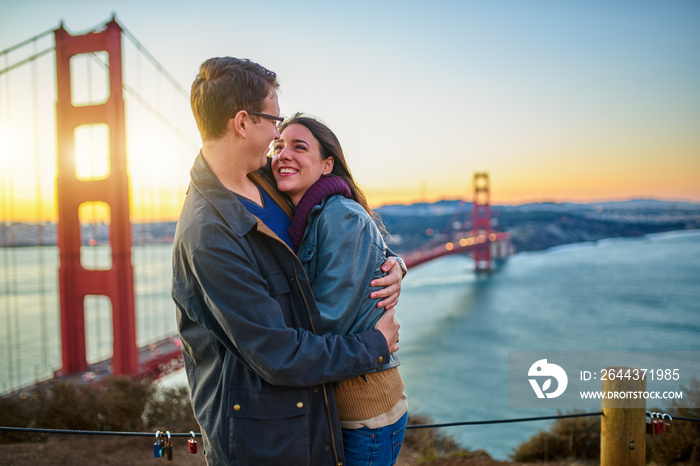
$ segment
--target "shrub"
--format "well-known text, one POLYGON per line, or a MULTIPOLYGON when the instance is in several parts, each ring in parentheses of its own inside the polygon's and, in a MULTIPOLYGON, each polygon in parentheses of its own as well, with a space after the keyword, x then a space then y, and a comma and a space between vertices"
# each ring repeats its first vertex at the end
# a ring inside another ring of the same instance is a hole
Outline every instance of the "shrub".
MULTIPOLYGON (((10 427, 35 427, 32 423, 34 416, 35 409, 32 403, 24 393, 0 397, 0 425, 10 427)), ((45 436, 41 434, 8 431, 0 433, 0 443, 12 443, 42 440, 45 436)))
POLYGON ((557 419, 548 432, 539 432, 526 442, 518 446, 512 457, 514 461, 528 462, 573 459, 600 459, 600 416, 595 416, 557 419))
MULTIPOLYGON (((458 454, 463 451, 453 439, 436 428, 422 428, 418 429, 407 429, 404 440, 404 446, 416 451, 420 456, 421 461, 431 460, 446 455, 453 455, 458 454)), ((414 415, 409 414, 407 425, 422 425, 431 424, 432 420, 428 416, 414 415)))
POLYGON ((34 422, 36 426, 44 428, 110 431, 129 431, 142 429, 141 414, 154 389, 151 381, 134 379, 123 377, 111 377, 98 382, 82 383, 74 383, 62 381, 51 381, 40 386, 31 393, 30 397, 34 406, 34 422))
POLYGON ((126 377, 108 378, 99 398, 103 405, 101 413, 104 417, 99 428, 101 430, 126 431, 139 431, 143 429, 142 414, 148 402, 156 390, 156 386, 151 380, 143 379, 131 379, 126 377))
MULTIPOLYGON (((151 380, 122 377, 110 377, 99 381, 83 382, 49 381, 19 395, 0 396, 0 425, 14 427, 31 427, 53 429, 111 431, 140 431, 151 428, 179 432, 199 431, 199 427, 193 416, 187 388, 160 388, 151 380)), ((1 432, 0 442, 8 443, 43 440, 47 435, 7 432, 1 432)))
POLYGON ((34 424, 39 428, 94 430, 100 428, 100 414, 101 408, 96 384, 73 384, 69 382, 62 382, 52 381, 40 386, 30 394, 30 398, 33 402, 35 410, 34 415, 34 424))
POLYGON ((175 432, 189 432, 191 429, 197 432, 199 428, 192 409, 190 400, 189 391, 186 386, 181 386, 176 388, 166 387, 161 387, 147 403, 143 412, 144 425, 146 429, 155 430, 161 430, 165 429, 175 432))

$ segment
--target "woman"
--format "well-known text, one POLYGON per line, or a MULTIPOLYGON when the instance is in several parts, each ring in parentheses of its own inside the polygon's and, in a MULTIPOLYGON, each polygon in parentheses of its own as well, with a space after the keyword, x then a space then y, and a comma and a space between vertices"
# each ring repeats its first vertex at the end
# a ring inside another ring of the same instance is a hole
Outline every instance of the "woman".
MULTIPOLYGON (((309 277, 325 331, 337 334, 351 334, 372 328, 383 312, 363 284, 383 275, 381 266, 386 258, 383 238, 374 220, 365 196, 352 177, 337 137, 327 126, 315 119, 297 113, 280 127, 281 137, 273 143, 272 170, 279 190, 288 194, 295 207, 294 217, 288 232, 294 247, 309 277)), ((343 434, 346 465, 395 464, 404 437, 408 408, 402 379, 398 371, 399 360, 392 354, 391 360, 377 371, 341 382, 335 390, 343 434)))

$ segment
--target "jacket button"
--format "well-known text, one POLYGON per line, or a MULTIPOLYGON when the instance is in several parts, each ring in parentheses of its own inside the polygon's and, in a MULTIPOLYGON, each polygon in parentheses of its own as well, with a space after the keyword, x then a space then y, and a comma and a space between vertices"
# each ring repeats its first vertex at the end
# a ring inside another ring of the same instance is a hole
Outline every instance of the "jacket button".
POLYGON ((299 402, 296 404, 297 408, 302 408, 303 406, 303 402, 299 402))
POLYGON ((381 355, 378 359, 378 362, 381 363, 383 362, 383 358, 381 355))
POLYGON ((318 393, 319 390, 318 387, 314 387, 313 391, 314 393, 318 393))
POLYGON ((235 411, 239 411, 241 408, 239 404, 235 404, 233 408, 235 411))
POLYGON ((326 452, 327 451, 331 450, 330 449, 330 448, 327 444, 325 447, 326 452))

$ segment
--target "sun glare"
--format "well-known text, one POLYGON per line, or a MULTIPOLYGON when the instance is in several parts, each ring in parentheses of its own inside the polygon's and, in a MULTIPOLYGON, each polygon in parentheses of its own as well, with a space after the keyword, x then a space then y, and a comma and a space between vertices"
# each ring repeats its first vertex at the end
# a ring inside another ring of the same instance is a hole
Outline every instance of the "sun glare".
POLYGON ((127 160, 129 173, 134 184, 139 184, 161 186, 169 186, 175 184, 182 176, 180 164, 177 156, 178 150, 171 138, 160 137, 156 134, 146 134, 144 135, 137 135, 129 138, 127 160))
POLYGON ((12 154, 16 153, 19 146, 18 142, 15 135, 8 130, 4 128, 0 128, 0 162, 4 171, 7 169, 6 165, 10 163, 12 159, 12 154))
POLYGON ((127 165, 130 178, 132 214, 135 221, 156 221, 173 220, 177 218, 189 180, 189 165, 182 156, 183 148, 177 146, 177 140, 173 138, 171 134, 154 132, 146 133, 141 133, 134 131, 128 137, 127 165))
POLYGON ((81 180, 103 179, 109 176, 110 170, 109 127, 104 124, 98 124, 94 125, 86 125, 77 127, 75 131, 75 147, 76 177, 81 180))

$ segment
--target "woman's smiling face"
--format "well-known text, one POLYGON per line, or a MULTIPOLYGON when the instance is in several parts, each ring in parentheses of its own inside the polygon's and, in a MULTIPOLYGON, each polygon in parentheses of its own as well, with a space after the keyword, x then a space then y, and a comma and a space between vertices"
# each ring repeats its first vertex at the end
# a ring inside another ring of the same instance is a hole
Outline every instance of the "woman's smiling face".
POLYGON ((284 129, 279 139, 273 142, 273 151, 272 168, 279 190, 288 194, 295 205, 300 201, 306 191, 325 173, 331 173, 333 166, 333 158, 322 159, 320 145, 309 129, 300 124, 291 124, 284 129))

